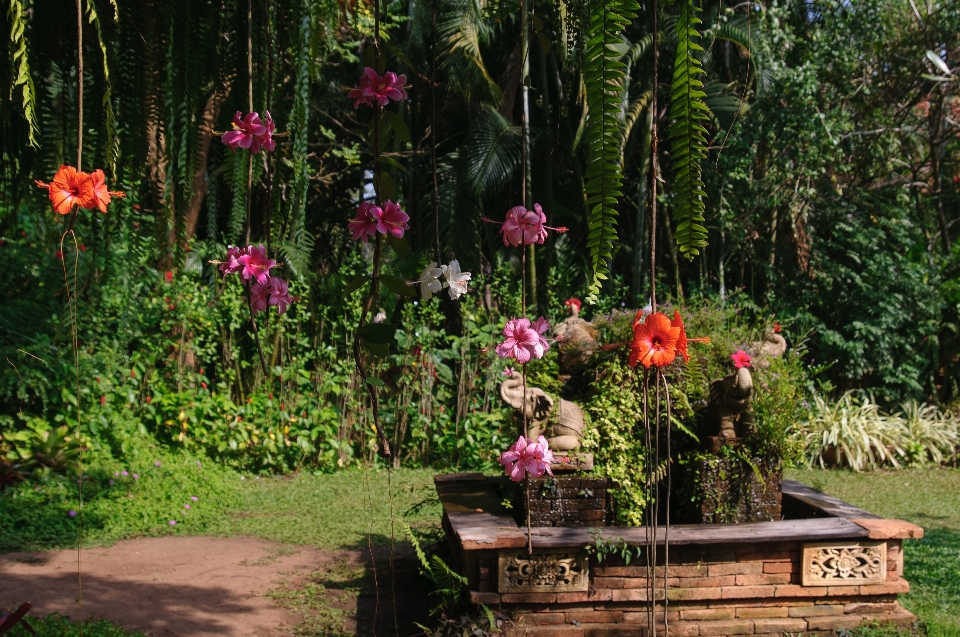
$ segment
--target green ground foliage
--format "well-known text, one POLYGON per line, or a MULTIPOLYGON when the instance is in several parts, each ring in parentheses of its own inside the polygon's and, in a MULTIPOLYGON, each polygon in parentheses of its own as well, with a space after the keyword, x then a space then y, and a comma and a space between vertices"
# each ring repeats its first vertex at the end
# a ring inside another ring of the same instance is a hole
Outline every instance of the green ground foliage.
POLYGON ((9 633, 10 637, 29 637, 33 635, 40 637, 143 637, 141 633, 132 633, 106 620, 91 620, 80 623, 56 614, 52 614, 44 618, 39 618, 28 616, 27 620, 34 632, 31 632, 21 624, 16 627, 9 633))
POLYGON ((905 560, 905 576, 911 586, 911 592, 901 597, 902 604, 919 616, 930 637, 955 637, 960 634, 960 471, 953 468, 923 468, 893 472, 887 471, 859 474, 848 471, 797 470, 789 471, 786 477, 800 480, 814 487, 881 516, 907 520, 923 527, 926 533, 922 540, 908 540, 904 542, 905 560))

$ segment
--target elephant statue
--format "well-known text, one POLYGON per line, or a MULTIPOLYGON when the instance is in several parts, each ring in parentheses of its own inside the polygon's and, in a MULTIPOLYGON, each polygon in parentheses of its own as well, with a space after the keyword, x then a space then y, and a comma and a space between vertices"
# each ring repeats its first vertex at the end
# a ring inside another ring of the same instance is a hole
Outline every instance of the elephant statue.
POLYGON ((558 403, 540 388, 527 386, 525 397, 523 376, 515 370, 500 386, 500 393, 503 400, 508 404, 526 415, 529 437, 535 438, 542 434, 547 438, 551 449, 558 452, 566 452, 575 450, 579 447, 585 424, 583 411, 574 403, 560 398, 558 403))
POLYGON ((757 354, 753 357, 752 364, 757 367, 768 368, 772 359, 783 357, 787 349, 787 344, 785 338, 780 334, 776 332, 771 332, 767 334, 762 342, 755 342, 751 343, 748 350, 757 354))
POLYGON ((553 332, 557 340, 560 354, 560 374, 570 374, 582 370, 587 364, 592 356, 598 350, 598 330, 594 325, 578 316, 579 308, 576 304, 571 307, 572 315, 554 327, 553 332))
POLYGON ((706 411, 705 426, 712 435, 718 435, 721 444, 750 435, 754 430, 755 422, 751 406, 753 394, 753 380, 748 367, 742 367, 726 377, 712 381, 710 385, 710 398, 706 411))

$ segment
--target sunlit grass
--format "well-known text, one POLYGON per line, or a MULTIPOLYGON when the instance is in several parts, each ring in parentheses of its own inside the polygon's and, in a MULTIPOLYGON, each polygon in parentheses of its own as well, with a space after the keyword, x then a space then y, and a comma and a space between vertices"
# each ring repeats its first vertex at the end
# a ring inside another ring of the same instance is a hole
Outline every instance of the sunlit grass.
POLYGON ((908 520, 925 528, 925 538, 917 541, 905 541, 905 576, 911 586, 910 593, 901 597, 901 603, 920 617, 930 637, 960 637, 960 470, 949 468, 927 468, 871 472, 857 474, 850 471, 792 470, 785 477, 796 479, 838 498, 884 517, 908 520))

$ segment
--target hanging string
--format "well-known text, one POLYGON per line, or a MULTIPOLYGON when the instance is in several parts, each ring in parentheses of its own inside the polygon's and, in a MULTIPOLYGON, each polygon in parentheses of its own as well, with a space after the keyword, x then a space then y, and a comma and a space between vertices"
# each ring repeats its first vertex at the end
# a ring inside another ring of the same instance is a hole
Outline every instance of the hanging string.
POLYGON ((664 579, 663 583, 664 599, 664 635, 669 635, 668 622, 668 598, 667 589, 669 562, 670 505, 671 501, 672 475, 671 436, 671 426, 672 420, 671 405, 666 375, 662 373, 662 377, 666 399, 665 403, 666 411, 666 460, 667 488, 665 496, 666 501, 665 506, 664 579))
MULTIPOLYGON (((83 449, 81 425, 79 352, 77 327, 78 317, 76 296, 70 293, 70 288, 63 248, 65 236, 70 234, 74 244, 74 289, 76 293, 79 255, 79 246, 72 228, 78 212, 75 207, 68 230, 61 236, 60 249, 71 327, 72 345, 75 365, 77 422, 77 443, 79 448, 78 461, 78 501, 77 564, 79 631, 83 637, 83 609, 81 556, 83 513, 83 449)), ((82 30, 83 20, 81 0, 77 0, 78 73, 77 77, 78 89, 77 160, 76 168, 78 172, 82 170, 83 131, 83 95, 84 77, 83 54, 83 35, 82 30)))
POLYGON ((435 256, 437 265, 441 263, 439 220, 439 202, 436 155, 437 142, 436 137, 437 122, 436 103, 436 82, 437 44, 436 29, 437 9, 436 0, 432 0, 432 17, 431 21, 432 49, 431 74, 430 78, 431 86, 431 150, 432 172, 432 202, 434 221, 434 230, 435 256))
POLYGON ((658 0, 652 0, 652 44, 653 58, 651 107, 652 119, 652 127, 651 196, 651 224, 650 293, 651 311, 655 312, 657 307, 656 296, 656 248, 657 226, 657 188, 659 175, 658 156, 658 102, 657 98, 658 90, 658 30, 659 26, 658 13, 658 0))
MULTIPOLYGON (((644 456, 644 466, 646 474, 646 486, 648 490, 648 500, 645 513, 646 520, 645 529, 646 544, 645 548, 646 558, 646 571, 647 577, 646 581, 648 610, 648 635, 653 633, 653 624, 652 611, 655 596, 654 581, 655 555, 654 551, 655 537, 650 535, 653 528, 651 516, 651 499, 649 495, 649 489, 654 477, 652 466, 651 447, 652 448, 650 426, 644 426, 645 439, 644 456)), ((645 425, 649 424, 649 370, 644 369, 642 379, 643 413, 643 421, 645 425)))
MULTIPOLYGON (((247 33, 247 60, 248 82, 248 113, 253 112, 253 87, 252 38, 252 0, 248 0, 247 5, 247 22, 248 26, 247 33)), ((246 206, 246 228, 245 245, 250 245, 251 235, 251 195, 253 171, 252 158, 252 151, 248 149, 247 154, 248 158, 247 175, 246 206)), ((266 376, 265 368, 264 372, 266 376)))

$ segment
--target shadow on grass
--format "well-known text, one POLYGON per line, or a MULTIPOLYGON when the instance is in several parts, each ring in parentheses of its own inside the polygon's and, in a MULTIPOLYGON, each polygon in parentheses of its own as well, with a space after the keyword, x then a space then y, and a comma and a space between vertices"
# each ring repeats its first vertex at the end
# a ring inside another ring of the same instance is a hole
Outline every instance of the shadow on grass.
POLYGON ((909 540, 904 543, 905 577, 911 584, 911 592, 901 597, 901 603, 920 617, 927 630, 928 637, 960 637, 960 531, 934 528, 926 530, 923 540, 909 540))

